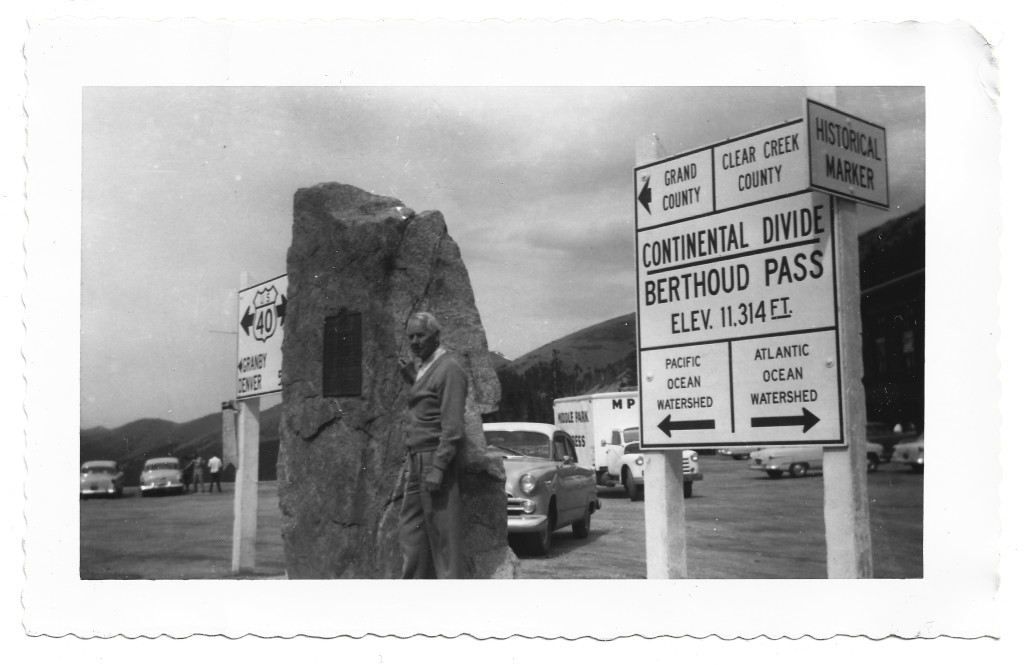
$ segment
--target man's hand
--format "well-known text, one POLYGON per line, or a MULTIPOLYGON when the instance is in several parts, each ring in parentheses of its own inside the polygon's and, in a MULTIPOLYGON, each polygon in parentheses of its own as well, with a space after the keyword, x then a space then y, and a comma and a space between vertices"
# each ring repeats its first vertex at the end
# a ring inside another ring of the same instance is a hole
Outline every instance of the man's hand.
POLYGON ((400 373, 404 380, 409 384, 414 384, 417 371, 415 365, 404 358, 399 357, 397 361, 400 373))
POLYGON ((431 466, 423 481, 424 488, 430 493, 435 493, 439 490, 444 478, 444 470, 431 466))

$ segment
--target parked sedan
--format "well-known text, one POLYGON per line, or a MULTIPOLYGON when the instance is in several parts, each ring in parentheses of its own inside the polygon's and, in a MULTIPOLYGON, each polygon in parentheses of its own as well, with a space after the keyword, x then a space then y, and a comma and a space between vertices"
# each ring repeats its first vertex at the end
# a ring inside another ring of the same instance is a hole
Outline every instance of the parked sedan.
POLYGON ((582 539, 589 535, 592 515, 600 507, 594 470, 579 465, 571 436, 554 426, 541 423, 484 423, 484 433, 488 445, 502 454, 506 478, 508 532, 511 540, 522 539, 530 552, 542 555, 550 550, 552 531, 571 525, 575 537, 582 539))
POLYGON ((184 485, 182 481, 182 473, 178 459, 173 457, 162 457, 146 460, 140 478, 140 493, 142 497, 159 492, 172 492, 180 494, 184 491, 184 485))
POLYGON ((909 464, 912 470, 916 472, 923 472, 924 464, 924 434, 911 441, 901 442, 895 446, 892 457, 892 462, 897 463, 909 464))
POLYGON ((118 469, 115 461, 92 461, 83 463, 80 470, 80 498, 88 498, 92 496, 108 496, 119 497, 123 495, 124 473, 118 469))
MULTIPOLYGON (((823 465, 824 447, 819 445, 772 446, 752 452, 748 469, 766 472, 770 478, 780 478, 786 471, 793 477, 802 477, 813 471, 820 471, 823 465)), ((866 441, 867 472, 875 472, 882 461, 883 448, 881 444, 866 441)))

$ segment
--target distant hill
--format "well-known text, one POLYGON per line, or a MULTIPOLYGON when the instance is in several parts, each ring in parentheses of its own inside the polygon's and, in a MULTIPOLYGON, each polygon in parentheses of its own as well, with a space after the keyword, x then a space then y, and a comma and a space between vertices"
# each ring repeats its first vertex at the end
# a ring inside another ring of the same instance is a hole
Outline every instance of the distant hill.
POLYGON ((528 353, 501 367, 496 367, 502 389, 502 398, 497 413, 487 415, 487 420, 496 421, 514 420, 519 421, 553 422, 553 400, 560 397, 633 388, 636 384, 636 315, 629 313, 589 327, 556 340, 528 353))
MULTIPOLYGON (((141 419, 111 430, 102 426, 80 431, 80 461, 101 460, 115 460, 123 467, 129 485, 137 484, 144 462, 148 459, 167 456, 182 458, 197 453, 208 459, 213 453, 223 458, 221 424, 221 413, 217 412, 185 423, 178 423, 157 419, 141 419)), ((275 478, 279 442, 280 404, 261 412, 261 428, 259 476, 262 480, 275 478)), ((234 466, 228 466, 221 477, 231 482, 234 477, 234 466)))

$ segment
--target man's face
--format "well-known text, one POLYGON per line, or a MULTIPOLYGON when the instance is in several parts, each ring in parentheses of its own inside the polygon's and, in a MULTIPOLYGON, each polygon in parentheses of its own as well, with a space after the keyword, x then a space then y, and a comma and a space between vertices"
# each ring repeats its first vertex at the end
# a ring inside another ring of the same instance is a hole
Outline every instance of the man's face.
POLYGON ((424 322, 418 319, 414 319, 410 323, 407 329, 407 334, 412 352, 423 361, 427 360, 439 346, 439 331, 429 332, 424 322))

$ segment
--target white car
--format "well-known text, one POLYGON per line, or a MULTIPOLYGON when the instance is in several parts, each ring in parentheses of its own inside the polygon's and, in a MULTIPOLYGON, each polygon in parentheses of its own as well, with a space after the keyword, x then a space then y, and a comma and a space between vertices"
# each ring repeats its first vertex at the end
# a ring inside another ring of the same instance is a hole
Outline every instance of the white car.
MULTIPOLYGON (((823 465, 824 447, 820 445, 792 445, 788 446, 772 446, 753 452, 750 457, 749 469, 766 472, 770 478, 778 478, 787 472, 793 477, 802 477, 813 471, 820 471, 823 465)), ((882 459, 883 445, 866 441, 867 472, 874 472, 882 459)))
POLYGON ((922 435, 913 440, 899 443, 894 448, 891 461, 895 463, 909 464, 912 470, 916 472, 923 472, 924 464, 924 436, 922 435))
POLYGON ((762 449, 765 446, 751 445, 737 445, 726 448, 716 450, 716 452, 723 455, 727 455, 737 460, 748 459, 752 453, 762 449))
MULTIPOLYGON (((630 499, 634 501, 643 498, 644 480, 644 455, 640 450, 639 427, 628 427, 620 431, 613 430, 607 454, 609 479, 618 480, 625 489, 630 499)), ((684 470, 684 498, 691 498, 693 481, 702 480, 703 476, 699 469, 698 453, 692 450, 682 450, 684 470)))
POLYGON ((184 486, 182 479, 182 472, 178 459, 171 457, 161 457, 147 460, 144 464, 140 479, 140 496, 145 497, 154 493, 170 493, 183 494, 184 486))

